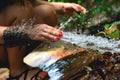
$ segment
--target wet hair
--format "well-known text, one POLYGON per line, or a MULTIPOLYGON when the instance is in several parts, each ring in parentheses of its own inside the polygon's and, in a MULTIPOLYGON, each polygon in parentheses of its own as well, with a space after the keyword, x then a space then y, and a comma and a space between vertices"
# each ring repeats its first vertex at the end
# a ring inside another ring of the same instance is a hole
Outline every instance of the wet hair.
POLYGON ((17 2, 21 2, 19 3, 24 4, 24 0, 0 0, 0 11, 7 7, 8 6, 13 4, 17 2))

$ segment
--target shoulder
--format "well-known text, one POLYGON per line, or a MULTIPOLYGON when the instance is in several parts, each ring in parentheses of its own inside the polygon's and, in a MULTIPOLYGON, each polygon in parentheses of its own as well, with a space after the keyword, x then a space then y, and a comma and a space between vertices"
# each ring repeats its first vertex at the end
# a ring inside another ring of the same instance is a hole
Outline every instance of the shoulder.
POLYGON ((12 20, 13 22, 11 23, 15 24, 21 22, 21 20, 27 18, 31 18, 33 15, 32 11, 33 13, 32 9, 33 11, 32 6, 29 5, 31 4, 26 3, 23 5, 22 5, 18 3, 15 4, 10 6, 9 5, 6 9, 6 13, 5 11, 6 15, 6 17, 12 20))
POLYGON ((14 4, 13 6, 9 7, 8 12, 12 12, 13 15, 19 16, 23 17, 21 16, 25 17, 26 16, 31 16, 33 11, 32 5, 28 2, 25 2, 24 5, 22 5, 19 3, 14 4))

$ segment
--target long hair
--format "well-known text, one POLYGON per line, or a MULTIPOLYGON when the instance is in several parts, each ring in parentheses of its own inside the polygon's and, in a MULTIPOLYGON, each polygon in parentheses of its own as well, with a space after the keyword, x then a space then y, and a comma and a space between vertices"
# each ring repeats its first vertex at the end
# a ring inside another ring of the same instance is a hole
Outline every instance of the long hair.
POLYGON ((4 8, 17 2, 21 2, 19 3, 24 4, 24 0, 0 0, 0 11, 4 9, 4 8))

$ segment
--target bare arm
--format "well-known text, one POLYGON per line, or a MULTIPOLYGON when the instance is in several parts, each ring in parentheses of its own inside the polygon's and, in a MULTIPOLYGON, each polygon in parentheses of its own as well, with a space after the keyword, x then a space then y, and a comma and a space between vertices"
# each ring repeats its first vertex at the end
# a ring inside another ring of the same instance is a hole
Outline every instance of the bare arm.
POLYGON ((76 13, 83 12, 85 15, 86 13, 86 9, 82 6, 78 4, 73 3, 69 3, 55 2, 50 3, 52 4, 58 13, 62 13, 66 15, 72 16, 74 12, 78 12, 76 13))
POLYGON ((63 14, 67 15, 72 16, 74 12, 79 12, 77 13, 82 12, 85 14, 86 13, 86 9, 82 6, 74 3, 69 3, 55 2, 49 2, 45 1, 41 0, 43 1, 39 0, 36 0, 33 5, 35 6, 44 5, 48 5, 53 6, 54 9, 55 7, 56 12, 60 14, 62 13, 63 14))

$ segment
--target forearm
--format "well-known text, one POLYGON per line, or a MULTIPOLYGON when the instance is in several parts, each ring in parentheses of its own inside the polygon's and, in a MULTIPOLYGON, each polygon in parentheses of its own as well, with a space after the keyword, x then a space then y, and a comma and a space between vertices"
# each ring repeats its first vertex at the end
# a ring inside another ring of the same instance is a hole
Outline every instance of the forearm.
MULTIPOLYGON (((82 6, 78 4, 73 3, 69 3, 55 2, 49 2, 45 1, 41 0, 43 1, 39 0, 35 0, 37 1, 34 1, 34 6, 45 5, 49 5, 53 7, 56 11, 58 14, 63 14, 67 15, 72 16, 74 12, 78 12, 76 13, 83 12, 85 14, 86 13, 86 9, 82 6)), ((33 4, 33 3, 32 2, 32 4, 33 4)))
POLYGON ((64 7, 62 3, 60 2, 49 2, 42 0, 36 0, 33 2, 32 3, 34 7, 42 5, 47 5, 51 6, 55 9, 57 13, 63 13, 62 9, 63 10, 62 8, 64 7))
POLYGON ((54 7, 54 8, 58 14, 64 14, 64 13, 63 9, 64 11, 64 6, 62 2, 50 2, 49 4, 54 7))
POLYGON ((50 2, 45 1, 41 0, 35 0, 31 1, 31 2, 33 6, 46 5, 51 5, 50 2))

